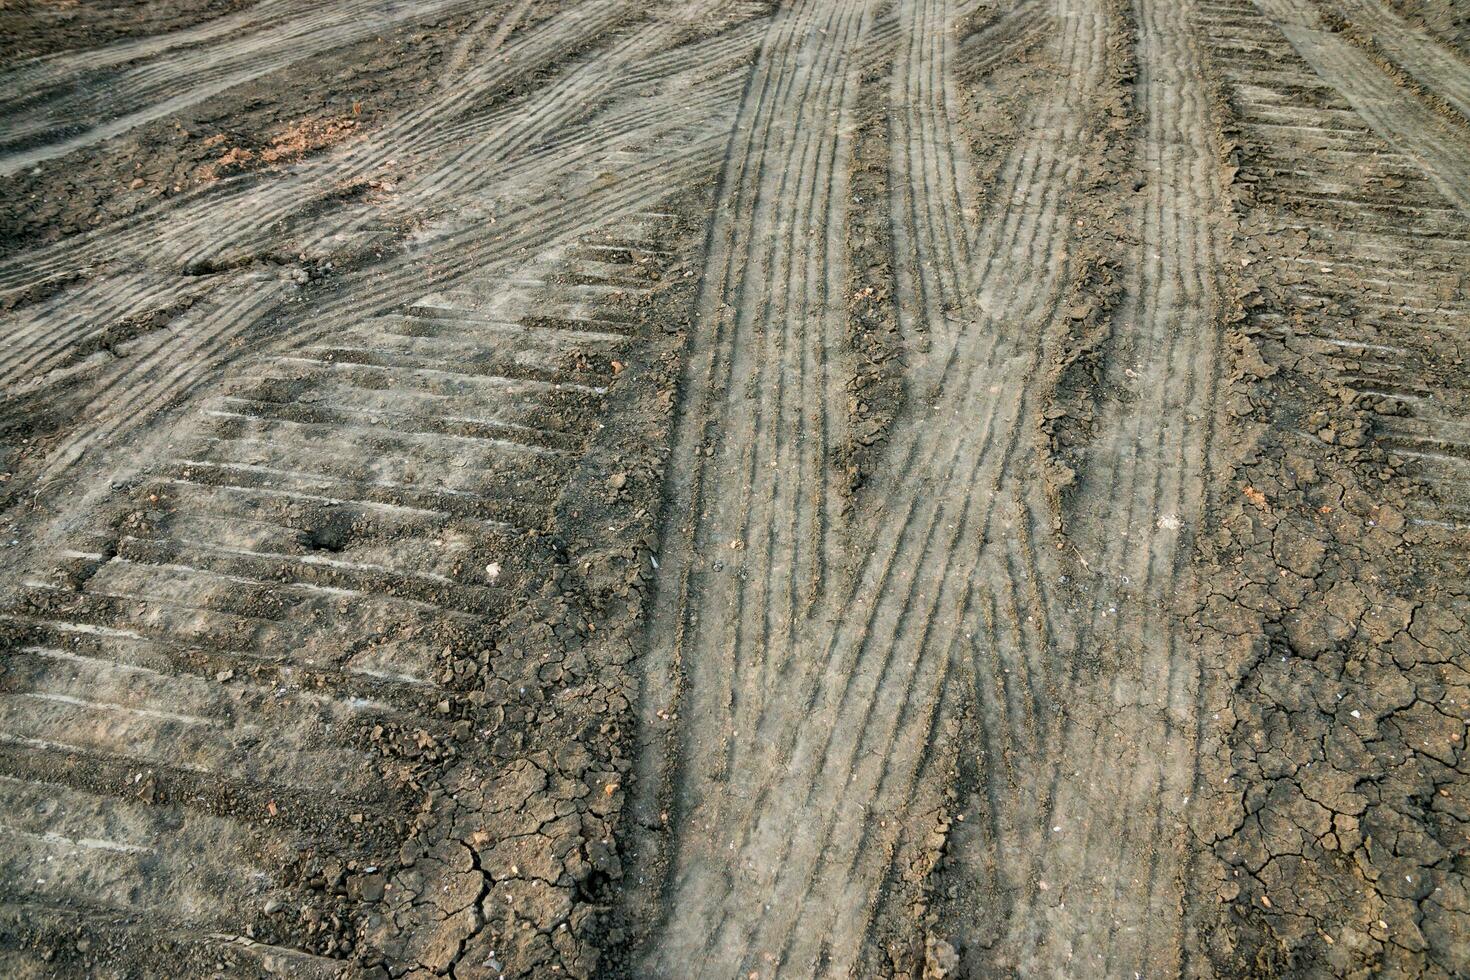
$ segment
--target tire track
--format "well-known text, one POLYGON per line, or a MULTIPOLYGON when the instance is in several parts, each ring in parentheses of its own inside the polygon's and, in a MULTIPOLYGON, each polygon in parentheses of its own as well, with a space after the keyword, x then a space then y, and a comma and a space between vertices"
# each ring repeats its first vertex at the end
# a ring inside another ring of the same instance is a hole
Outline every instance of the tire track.
MULTIPOLYGON (((1010 906, 959 936, 972 953, 968 969, 1064 974, 1079 970, 1104 974, 1178 972, 1180 871, 1187 844, 1180 816, 1192 785, 1197 685, 1175 632, 1172 604, 1181 533, 1203 509, 1203 466, 1209 443, 1218 334, 1211 312, 1219 201, 1211 197, 1214 161, 1200 69, 1186 10, 1141 3, 1138 7, 1139 110, 1144 120, 1137 168, 1149 177, 1147 193, 1119 237, 1140 243, 1124 261, 1123 302, 1114 313, 1109 349, 1129 352, 1129 361, 1111 357, 1102 391, 1137 390, 1139 403, 1104 399, 1068 521, 1076 556, 1064 576, 1025 547, 1008 547, 994 577, 1009 581, 1011 598, 982 605, 990 645, 1015 654, 994 667, 977 657, 975 702, 987 752, 973 767, 984 792, 983 827, 967 826, 951 844, 951 860, 985 884, 969 895, 1008 894, 1010 906), (1034 748, 993 736, 1009 730, 1036 732, 1034 748), (1056 595, 1042 583, 1073 580, 1056 595), (1100 730, 1080 722, 1083 715, 1104 719, 1100 730)), ((1031 541, 1046 524, 1043 507, 1023 488, 1015 512, 1031 541)))
POLYGON ((1463 212, 1470 212, 1470 135, 1452 127, 1421 101, 1395 84, 1371 58, 1348 40, 1325 29, 1313 11, 1293 7, 1282 0, 1257 0, 1256 7, 1281 31, 1305 62, 1342 94, 1356 112, 1389 143, 1412 155, 1435 183, 1444 197, 1463 212))
MULTIPOLYGON (((555 166, 545 166, 548 150, 509 162, 509 167, 477 171, 477 186, 461 188, 461 205, 470 194, 502 196, 517 190, 521 199, 513 208, 498 207, 500 233, 488 241, 478 225, 463 225, 436 240, 438 249, 456 249, 466 266, 493 256, 512 256, 518 248, 545 248, 559 237, 573 238, 594 222, 654 201, 678 188, 678 173, 695 173, 717 153, 720 112, 737 94, 734 77, 716 75, 696 92, 672 90, 650 106, 647 99, 615 105, 592 120, 599 128, 577 147, 560 147, 555 166), (616 179, 589 183, 587 171, 616 163, 616 179), (621 150, 630 138, 650 148, 651 157, 621 150), (668 179, 661 186, 639 181, 658 172, 668 179), (709 113, 693 123, 687 114, 702 110, 709 113), (574 210, 579 201, 592 208, 583 214, 574 210)), ((231 273, 205 294, 192 278, 184 277, 167 300, 177 302, 180 294, 210 297, 169 327, 154 338, 158 343, 100 374, 83 416, 94 421, 68 435, 39 479, 54 480, 95 447, 115 441, 127 430, 148 421, 151 412, 179 396, 219 367, 241 336, 258 330, 293 305, 295 290, 277 279, 262 289, 257 273, 231 273)), ((425 273, 420 255, 407 250, 349 276, 337 288, 346 299, 313 307, 314 321, 330 326, 336 317, 386 311, 402 303, 403 296, 421 288, 425 273)), ((220 219, 220 203, 208 201, 198 223, 201 234, 220 219)), ((392 207, 405 212, 425 201, 415 184, 392 207)), ((328 243, 335 233, 324 229, 317 237, 328 243)), ((310 334, 296 334, 292 344, 308 341, 310 334)), ((738 51, 724 54, 731 64, 738 62, 738 51)), ((586 92, 563 96, 574 103, 586 92)))
MULTIPOLYGON (((719 737, 739 743, 728 768, 711 777, 711 751, 695 744, 683 761, 696 788, 684 787, 687 807, 666 903, 665 933, 653 939, 649 969, 666 972, 685 961, 722 975, 755 969, 797 973, 842 972, 853 962, 902 819, 902 803, 926 754, 958 634, 957 620, 940 612, 962 607, 992 521, 1001 475, 1015 447, 1027 373, 1036 370, 1042 332, 1027 328, 1056 304, 1061 276, 1036 257, 1050 254, 1065 227, 1055 186, 1076 171, 1083 95, 1095 84, 1103 35, 1092 12, 1063 9, 1063 54, 1075 71, 1051 110, 1063 125, 1040 127, 1007 172, 1017 190, 999 198, 1003 209, 982 226, 987 272, 1019 295, 996 294, 969 331, 938 327, 935 406, 893 438, 903 448, 885 485, 874 489, 899 506, 897 518, 862 527, 856 539, 871 543, 852 580, 805 629, 754 726, 726 721, 719 737), (952 418, 978 418, 975 428, 945 423, 952 418)), ((940 152, 953 142, 924 136, 923 107, 945 102, 946 56, 932 46, 949 44, 954 13, 940 4, 907 5, 898 11, 903 66, 894 72, 902 96, 919 107, 911 118, 918 135, 895 140, 896 166, 917 187, 954 185, 964 179, 962 166, 940 152)), ((739 649, 712 664, 685 639, 670 658, 687 666, 692 703, 680 712, 707 719, 699 704, 725 685, 739 660, 739 649)), ((905 246, 922 275, 931 255, 962 254, 962 237, 931 203, 919 229, 933 229, 935 245, 905 246)), ((925 293, 963 298, 959 285, 930 278, 925 293)), ((686 639, 696 620, 689 615, 681 626, 686 639)))
POLYGON ((1286 37, 1252 6, 1215 7, 1210 22, 1226 77, 1250 96, 1239 99, 1245 121, 1280 171, 1288 158, 1314 162, 1295 164, 1300 173, 1264 188, 1261 200, 1313 233, 1301 251, 1286 254, 1298 279, 1299 301, 1332 311, 1357 310, 1357 316, 1313 322, 1306 332, 1324 346, 1335 377, 1364 396, 1381 400, 1374 414, 1375 442, 1417 464, 1440 499, 1418 501, 1411 519, 1452 526, 1465 511, 1463 453, 1455 446, 1461 391, 1442 376, 1441 357, 1425 346, 1426 338, 1453 343, 1467 335, 1469 314, 1455 270, 1470 250, 1470 227, 1464 213, 1447 205, 1439 184, 1414 156, 1396 149, 1345 101, 1343 95, 1294 54, 1286 37), (1350 148, 1332 156, 1310 157, 1307 150, 1329 121, 1350 137, 1350 148), (1273 123, 1284 112, 1300 123, 1284 134, 1273 123), (1346 192, 1325 199, 1316 189, 1341 186, 1346 192), (1329 209, 1339 220, 1327 224, 1320 216, 1329 209))
POLYGON ((402 23, 463 12, 474 8, 475 0, 438 0, 409 4, 369 0, 345 0, 331 5, 303 4, 298 11, 279 10, 285 20, 267 19, 255 32, 199 32, 195 35, 201 42, 176 51, 171 46, 149 52, 158 58, 116 69, 105 85, 83 71, 79 77, 46 79, 53 98, 44 93, 22 94, 18 100, 0 104, 12 127, 4 144, 0 144, 0 175, 5 175, 95 143, 175 112, 323 51, 367 38, 402 23))
MULTIPOLYGON (((789 661, 789 651, 772 645, 788 646, 797 624, 800 583, 819 590, 830 555, 826 417, 835 410, 836 385, 825 364, 839 328, 826 283, 843 281, 832 200, 841 200, 846 149, 840 121, 852 87, 846 62, 861 39, 868 15, 855 3, 832 8, 806 2, 783 11, 772 21, 747 86, 727 156, 686 375, 686 409, 675 436, 675 458, 700 456, 689 476, 671 475, 668 514, 688 514, 691 552, 759 550, 762 556, 785 555, 787 571, 770 580, 757 562, 758 585, 752 590, 739 581, 733 597, 700 590, 724 565, 665 549, 661 588, 649 636, 674 638, 658 657, 688 666, 694 714, 721 720, 710 738, 691 731, 681 764, 697 783, 681 791, 682 807, 698 804, 718 814, 726 804, 723 782, 730 774, 734 718, 768 710, 760 687, 751 682, 739 698, 736 659, 749 650, 763 678, 789 661), (762 350, 779 359, 798 390, 790 396, 782 383, 770 383, 755 405, 752 384, 763 366, 754 354, 762 350), (774 472, 819 489, 805 493, 754 485, 751 468, 767 461, 774 472), (826 256, 802 267, 793 262, 795 244, 814 237, 826 256), (694 624, 709 654, 686 658, 681 651, 694 624), (816 326, 809 333, 804 309, 814 307, 816 326), (727 419, 721 434, 710 424, 717 418, 727 419), (802 300, 791 310, 793 292, 802 300)), ((717 905, 704 905, 713 882, 692 880, 701 907, 676 899, 644 969, 679 974, 689 961, 708 961, 719 938, 713 926, 717 905)), ((687 852, 679 850, 676 863, 687 870, 687 852)), ((709 969, 731 969, 719 959, 709 969)))
MULTIPOLYGON (((409 242, 313 291, 247 264, 169 280, 148 270, 196 257, 229 216, 257 222, 251 181, 152 216, 171 235, 140 267, 114 257, 116 271, 28 307, 14 326, 30 340, 12 376, 24 386, 43 376, 85 419, 61 434, 30 478, 53 517, 27 546, 32 566, 0 623, 13 662, 0 689, 0 764, 6 777, 33 788, 54 768, 101 825, 57 823, 3 868, 7 882, 31 880, 6 931, 44 929, 52 907, 107 910, 107 895, 82 895, 87 874, 131 876, 132 835, 96 850, 114 863, 56 880, 43 867, 126 822, 115 782, 74 773, 151 772, 176 821, 199 808, 221 812, 217 861, 194 861, 204 830, 157 845, 156 867, 179 887, 160 894, 132 941, 157 945, 285 934, 263 954, 272 962, 340 958, 362 941, 441 971, 483 927, 492 913, 470 925, 432 904, 463 877, 424 858, 388 899, 426 901, 344 924, 329 893, 297 927, 300 880, 282 841, 311 840, 323 859, 365 853, 352 813, 372 815, 373 834, 410 809, 399 773, 464 734, 447 709, 466 659, 488 655, 490 630, 549 593, 557 559, 548 540, 555 506, 602 431, 610 380, 643 348, 645 325, 607 308, 653 301, 656 271, 675 257, 656 240, 667 221, 648 212, 707 177, 727 139, 753 34, 706 6, 665 5, 646 31, 607 38, 573 71, 518 100, 519 117, 472 109, 493 157, 466 168, 459 143, 443 142, 390 206, 395 216, 415 215, 451 191, 462 205, 409 242), (196 301, 163 328, 144 332, 72 390, 55 367, 109 323, 184 296, 196 301), (308 813, 332 814, 344 827, 335 837, 301 822, 308 813), (331 692, 319 706, 300 689, 306 679, 331 692), (57 309, 76 314, 56 337, 57 309), (267 904, 291 908, 286 929, 267 904), (235 838, 250 846, 249 860, 236 861, 235 838), (281 821, 298 829, 295 838, 273 833, 281 821), (691 22, 706 32, 685 46, 691 22)), ((317 196, 341 164, 395 152, 396 127, 382 143, 299 169, 258 199, 275 210, 317 196)), ((141 249, 145 232, 131 229, 10 262, 17 285, 128 242, 141 249)), ((311 243, 375 222, 370 205, 312 219, 290 253, 332 256, 311 243)), ((520 883, 492 881, 489 866, 471 876, 486 895, 514 895, 520 883)), ((565 859, 598 862, 581 873, 607 874, 597 843, 565 859)), ((239 238, 256 247, 281 235, 257 224, 239 238)), ((398 854, 401 841, 373 840, 374 853, 398 854)), ((498 851, 526 854, 529 832, 498 851)), ((454 775, 484 784, 488 771, 454 775)))
MULTIPOLYGON (((1031 130, 1038 135, 1014 150, 1002 173, 1003 185, 993 196, 1000 210, 980 221, 977 277, 982 289, 978 305, 963 308, 964 319, 978 321, 935 356, 945 375, 957 375, 956 389, 941 387, 942 401, 936 408, 937 418, 985 418, 984 435, 978 447, 948 437, 939 443, 940 451, 955 461, 985 459, 991 440, 1005 441, 1004 434, 1024 412, 1019 403, 1024 385, 1005 385, 1001 371, 1034 372, 1040 345, 1017 349, 1007 344, 1025 343, 1025 323, 1048 316, 1059 298, 1066 264, 1053 262, 1065 237, 1061 191, 1075 178, 1083 104, 1097 82, 1097 61, 1102 35, 1094 11, 1064 8, 1058 11, 1063 30, 1059 56, 1074 72, 1059 72, 1069 83, 1039 110, 1031 130), (977 393, 974 379, 991 380, 990 388, 977 393), (1030 275, 1039 267, 1049 270, 1040 276, 1030 275), (1000 413, 1007 421, 994 422, 1000 413)), ((982 557, 990 571, 961 577, 993 582, 1006 598, 988 618, 996 632, 995 651, 1008 659, 1018 676, 1030 676, 1037 665, 1026 662, 1027 628, 1013 612, 1020 607, 1014 591, 1017 578, 999 559, 982 557)), ((1025 692, 1007 683, 1006 710, 1010 715, 997 718, 994 728, 1023 746, 1038 701, 1030 681, 1025 692)), ((961 476, 960 471, 938 485, 984 488, 988 497, 1000 497, 1000 475, 979 479, 977 471, 961 476)), ((915 443, 905 464, 934 452, 933 444, 915 443)), ((959 536, 966 541, 986 542, 987 532, 968 529, 959 536)), ((989 511, 1014 512, 1015 504, 991 503, 989 511)), ((914 427, 927 441, 935 438, 930 432, 914 427)), ((908 436, 900 432, 894 439, 901 444, 908 436)), ((935 485, 920 480, 915 488, 935 485)))
POLYGON ((175 279, 150 274, 123 275, 105 283, 91 282, 22 310, 6 320, 8 351, 0 357, 0 384, 16 388, 31 387, 86 353, 96 353, 94 343, 112 343, 108 335, 114 332, 129 333, 125 327, 173 304, 189 303, 204 290, 204 284, 178 284, 175 279))
POLYGON ((1190 661, 1176 622, 1174 596, 1185 591, 1182 545, 1203 517, 1205 469, 1215 408, 1220 332, 1213 313, 1218 293, 1213 278, 1222 261, 1215 226, 1223 212, 1216 184, 1202 60, 1193 33, 1191 5, 1136 3, 1139 111, 1142 117, 1138 168, 1148 179, 1147 197, 1136 214, 1138 242, 1113 328, 1113 349, 1129 352, 1131 363, 1110 364, 1112 390, 1136 390, 1137 401, 1107 403, 1078 491, 1079 500, 1107 501, 1096 509, 1080 504, 1072 536, 1095 587, 1080 645, 1102 649, 1111 672, 1100 689, 1084 678, 1078 661, 1063 688, 1061 704, 1096 701, 1114 708, 1106 729, 1091 730, 1070 719, 1061 724, 1036 876, 1058 888, 1054 901, 1037 895, 1017 910, 1016 921, 1034 929, 1035 950, 1022 968, 1044 973, 1083 968, 1104 973, 1170 974, 1181 970, 1182 860, 1187 847, 1182 818, 1193 785, 1197 666, 1190 661))
MULTIPOLYGON (((288 838, 266 834, 281 813, 394 813, 398 808, 369 745, 402 730, 421 744, 451 737, 434 704, 446 694, 439 646, 467 643, 526 595, 535 595, 552 569, 529 541, 545 531, 559 484, 572 478, 571 453, 542 445, 563 443, 580 455, 599 426, 607 378, 567 368, 569 352, 595 353, 588 336, 539 324, 554 313, 601 310, 601 276, 619 275, 624 295, 648 290, 636 258, 575 258, 594 253, 554 243, 496 278, 460 269, 460 288, 427 299, 434 316, 403 332, 405 318, 334 320, 336 333, 290 356, 260 355, 150 442, 130 443, 149 463, 104 541, 72 539, 68 561, 32 572, 0 623, 14 646, 0 693, 0 740, 17 755, 0 761, 0 797, 8 786, 63 802, 22 826, 0 830, 27 843, 10 852, 5 881, 36 883, 10 892, 30 922, 50 906, 101 911, 128 906, 85 886, 91 877, 123 881, 146 859, 168 884, 146 898, 150 935, 168 921, 185 938, 262 928, 264 902, 290 892, 288 838), (149 772, 169 800, 184 800, 189 781, 229 790, 259 805, 263 829, 234 817, 191 819, 192 802, 168 809, 185 831, 172 836, 140 827, 110 785, 68 782, 65 791, 39 785, 31 766, 68 755, 89 765, 149 772), (431 422, 472 420, 524 435, 516 440, 440 431, 431 422), (296 671, 336 678, 323 695, 304 691, 296 671), (507 325, 522 319, 513 368, 506 357, 507 325), (278 669, 279 688, 259 684, 260 670, 278 669), (67 874, 44 873, 61 855, 69 859, 67 874), (252 409, 298 407, 300 419, 252 409), (386 701, 355 697, 363 688, 386 691, 386 701)), ((439 925, 404 914, 396 922, 410 948, 431 956, 439 925)), ((616 234, 632 242, 655 237, 652 220, 618 213, 616 234)), ((625 331, 603 334, 608 355, 627 358, 640 341, 625 331)), ((296 952, 338 952, 329 944, 296 952)))
POLYGON ((1334 0, 1334 6, 1345 13, 1351 21, 1370 29, 1373 43, 1432 93, 1443 99, 1463 116, 1470 121, 1470 65, 1424 34, 1416 30, 1377 0, 1334 0))
MULTIPOLYGON (((937 617, 939 610, 959 607, 990 532, 1002 476, 1016 448, 1024 375, 1035 371, 1040 354, 1039 330, 1027 337, 1026 325, 1056 303, 1047 277, 1032 277, 1004 318, 981 317, 977 329, 957 341, 946 363, 961 366, 953 388, 941 388, 934 419, 922 428, 896 469, 914 482, 889 498, 904 501, 899 521, 867 529, 873 552, 854 579, 844 607, 834 608, 814 638, 815 650, 801 679, 804 713, 781 719, 755 741, 766 751, 748 769, 761 786, 743 817, 744 830, 736 842, 743 855, 762 855, 776 871, 774 887, 760 882, 774 908, 820 909, 822 927, 833 921, 832 934, 803 924, 797 947, 785 949, 777 965, 800 971, 822 966, 861 935, 872 900, 854 901, 854 884, 870 892, 883 874, 903 817, 902 805, 932 735, 933 710, 945 683, 955 620, 937 617), (815 838, 789 830, 791 812, 816 818, 821 831, 815 838), (935 423, 951 413, 957 418, 982 419, 974 431, 935 423), (979 490, 986 497, 979 514, 970 514, 979 490), (891 798, 876 795, 884 784, 893 790, 891 798), (986 389, 973 382, 980 377, 992 382, 986 389), (866 811, 881 813, 875 826, 866 811)), ((1063 10, 1064 51, 1079 70, 1071 83, 1082 90, 1093 81, 1088 58, 1100 51, 1102 35, 1085 10, 1063 10)), ((911 34, 926 42, 935 35, 932 9, 919 7, 911 34)), ((992 274, 1003 274, 1016 240, 995 238, 992 274)), ((797 916, 786 915, 760 925, 780 943, 797 916)), ((1054 210, 1034 225, 1044 233, 1060 226, 1060 214, 1054 210)), ((907 442, 901 429, 894 442, 907 442)))

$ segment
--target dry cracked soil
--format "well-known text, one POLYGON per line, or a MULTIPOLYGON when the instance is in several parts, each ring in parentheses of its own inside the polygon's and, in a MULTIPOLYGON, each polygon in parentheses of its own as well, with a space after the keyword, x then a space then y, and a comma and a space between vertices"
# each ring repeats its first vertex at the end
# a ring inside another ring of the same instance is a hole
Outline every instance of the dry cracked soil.
POLYGON ((0 0, 0 973, 7 977, 547 978, 1470 977, 1470 1, 1439 0, 0 0))

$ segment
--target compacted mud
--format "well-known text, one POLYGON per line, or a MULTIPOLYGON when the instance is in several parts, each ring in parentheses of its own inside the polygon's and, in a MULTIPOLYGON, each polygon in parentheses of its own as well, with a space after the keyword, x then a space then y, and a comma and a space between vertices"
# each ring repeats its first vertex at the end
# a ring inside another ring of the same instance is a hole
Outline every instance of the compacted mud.
POLYGON ((1455 0, 142 0, 0 3, 0 974, 17 977, 1425 977, 1470 976, 1470 7, 1455 0))

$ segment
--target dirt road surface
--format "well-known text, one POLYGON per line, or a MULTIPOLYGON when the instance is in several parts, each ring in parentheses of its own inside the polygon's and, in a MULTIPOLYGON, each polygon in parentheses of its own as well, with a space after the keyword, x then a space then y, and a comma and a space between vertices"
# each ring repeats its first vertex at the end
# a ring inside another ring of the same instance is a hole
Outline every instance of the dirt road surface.
POLYGON ((0 973, 8 977, 895 977, 1462 977, 1470 974, 1470 4, 1449 0, 389 0, 0 0, 0 973))

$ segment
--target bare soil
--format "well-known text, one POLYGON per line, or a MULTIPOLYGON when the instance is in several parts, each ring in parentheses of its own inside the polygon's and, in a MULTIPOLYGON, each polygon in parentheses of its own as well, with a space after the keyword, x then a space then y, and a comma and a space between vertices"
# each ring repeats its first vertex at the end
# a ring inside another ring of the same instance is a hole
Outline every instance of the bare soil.
POLYGON ((9 977, 1241 977, 1464 977, 1470 959, 1470 8, 1456 0, 262 0, 0 1, 0 881, 0 974, 9 977))

